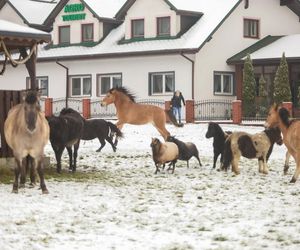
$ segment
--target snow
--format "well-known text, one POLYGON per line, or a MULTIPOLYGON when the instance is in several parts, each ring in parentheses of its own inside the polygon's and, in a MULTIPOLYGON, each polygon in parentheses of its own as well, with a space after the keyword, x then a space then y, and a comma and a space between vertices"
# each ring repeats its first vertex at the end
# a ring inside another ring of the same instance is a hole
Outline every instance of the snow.
POLYGON ((109 18, 114 18, 116 14, 126 1, 127 0, 96 0, 98 1, 92 0, 85 0, 84 2, 100 17, 109 18))
POLYGON ((14 23, 4 20, 0 19, 0 32, 4 32, 21 33, 25 33, 39 35, 49 35, 49 33, 35 29, 30 27, 24 26, 14 23))
POLYGON ((266 59, 270 58, 274 59, 279 59, 282 57, 282 53, 285 52, 285 56, 289 58, 299 58, 300 56, 300 49, 298 45, 299 45, 300 41, 300 34, 295 34, 293 35, 287 35, 260 49, 251 54, 251 59, 266 59))
MULTIPOLYGON (((183 160, 178 162, 174 174, 166 172, 154 174, 155 168, 151 156, 150 143, 152 137, 161 138, 152 125, 135 126, 126 124, 123 128, 124 138, 119 141, 118 149, 115 154, 108 143, 100 154, 95 152, 99 145, 98 141, 83 141, 79 149, 78 170, 101 174, 102 178, 85 182, 75 181, 45 180, 50 194, 44 196, 38 188, 31 188, 20 189, 18 194, 11 193, 12 185, 0 184, 0 250, 17 249, 173 249, 299 249, 300 217, 300 180, 294 184, 289 183, 296 164, 291 160, 291 167, 287 176, 282 175, 286 150, 284 146, 275 146, 269 162, 270 171, 268 175, 259 174, 257 160, 240 159, 241 174, 236 176, 231 172, 219 172, 212 169, 213 158, 212 139, 205 139, 207 124, 186 124, 182 129, 167 124, 167 129, 180 140, 193 142, 197 145, 203 166, 199 167, 196 159, 190 159, 190 169, 183 160)), ((257 126, 241 126, 221 124, 223 130, 257 132, 264 128, 257 126)), ((46 147, 46 155, 50 157, 51 163, 55 163, 53 151, 49 143, 46 147)), ((68 160, 67 153, 63 153, 63 168, 67 168, 68 160)))

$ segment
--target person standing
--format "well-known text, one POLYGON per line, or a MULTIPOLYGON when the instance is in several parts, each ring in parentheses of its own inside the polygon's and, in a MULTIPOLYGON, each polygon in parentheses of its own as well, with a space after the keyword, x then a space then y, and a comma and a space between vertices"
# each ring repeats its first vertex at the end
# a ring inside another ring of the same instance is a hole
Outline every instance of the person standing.
POLYGON ((179 90, 176 90, 171 100, 171 106, 173 113, 177 120, 177 116, 178 118, 178 122, 181 123, 181 101, 185 107, 185 102, 184 98, 182 94, 179 90))

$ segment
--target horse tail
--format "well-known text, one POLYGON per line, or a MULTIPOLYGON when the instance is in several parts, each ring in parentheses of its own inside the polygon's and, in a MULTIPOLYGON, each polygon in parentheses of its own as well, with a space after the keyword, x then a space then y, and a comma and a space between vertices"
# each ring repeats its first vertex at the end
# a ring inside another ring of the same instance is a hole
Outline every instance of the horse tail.
POLYGON ((107 121, 107 123, 110 129, 109 137, 113 137, 114 135, 115 134, 117 138, 123 138, 123 133, 118 129, 116 125, 112 123, 107 121))
POLYGON ((183 127, 183 124, 180 124, 178 123, 176 118, 173 113, 171 109, 167 110, 165 110, 166 118, 167 116, 174 126, 175 125, 177 127, 183 127))
POLYGON ((233 155, 231 147, 231 138, 228 138, 225 142, 223 154, 223 158, 222 167, 223 169, 228 170, 229 167, 233 158, 233 155))

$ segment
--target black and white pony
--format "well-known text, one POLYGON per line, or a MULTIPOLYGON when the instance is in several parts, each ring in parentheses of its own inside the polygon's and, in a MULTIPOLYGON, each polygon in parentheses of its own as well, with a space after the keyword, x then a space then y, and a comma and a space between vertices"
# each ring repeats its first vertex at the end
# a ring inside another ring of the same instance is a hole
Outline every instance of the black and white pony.
POLYGON ((213 136, 213 147, 214 153, 213 168, 217 167, 216 166, 216 163, 219 156, 220 155, 221 155, 220 159, 221 165, 220 169, 222 169, 223 153, 224 149, 225 141, 231 132, 232 131, 226 131, 224 132, 220 125, 214 122, 209 122, 208 127, 208 129, 205 136, 207 137, 205 138, 212 138, 213 136))
POLYGON ((281 146, 283 142, 280 129, 278 128, 271 128, 255 134, 251 134, 244 132, 233 132, 227 139, 225 143, 223 159, 223 166, 226 171, 229 167, 231 163, 232 167, 232 171, 236 174, 239 174, 240 172, 238 164, 241 156, 245 157, 249 159, 257 158, 259 166, 259 172, 261 173, 268 174, 268 169, 267 162, 272 152, 274 144, 275 143, 281 146))
POLYGON ((172 142, 176 144, 179 150, 179 154, 178 159, 181 160, 187 161, 187 166, 189 169, 189 160, 194 156, 198 161, 200 166, 202 166, 199 156, 199 153, 197 148, 195 144, 191 142, 184 142, 177 139, 173 136, 168 136, 167 139, 168 142, 172 142))

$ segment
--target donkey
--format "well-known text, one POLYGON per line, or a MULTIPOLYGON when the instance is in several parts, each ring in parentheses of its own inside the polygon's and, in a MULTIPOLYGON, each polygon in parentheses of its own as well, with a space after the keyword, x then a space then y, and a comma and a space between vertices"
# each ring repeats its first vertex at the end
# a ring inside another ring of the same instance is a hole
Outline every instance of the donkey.
POLYGON ((43 164, 44 148, 49 139, 49 126, 45 117, 40 108, 39 102, 40 96, 37 90, 29 90, 23 96, 23 102, 13 107, 9 112, 4 124, 4 131, 5 139, 12 150, 17 165, 15 168, 15 178, 12 192, 18 193, 18 187, 25 187, 26 175, 26 169, 29 168, 29 164, 31 163, 30 177, 32 186, 35 184, 35 171, 37 168, 40 180, 40 186, 44 195, 48 193, 44 179, 44 166, 43 164), (19 186, 19 176, 21 173, 20 182, 19 186))
POLYGON ((224 169, 227 170, 232 163, 232 169, 235 174, 239 174, 240 172, 238 165, 239 160, 241 156, 243 156, 250 159, 254 158, 258 158, 259 168, 260 173, 268 174, 268 169, 267 162, 272 152, 274 144, 282 145, 283 141, 282 140, 281 133, 279 128, 273 128, 269 129, 265 129, 264 131, 252 135, 245 132, 233 132, 227 139, 225 143, 223 163, 224 169))
POLYGON ((167 141, 172 142, 176 144, 179 150, 179 155, 178 159, 181 160, 187 161, 187 166, 189 169, 189 160, 194 156, 198 161, 200 166, 202 166, 199 156, 199 153, 197 148, 195 144, 191 142, 186 142, 186 143, 177 139, 173 136, 168 136, 167 139, 167 141))
POLYGON ((116 136, 116 140, 123 137, 123 133, 117 128, 117 126, 110 122, 103 119, 86 119, 83 117, 76 111, 70 108, 65 108, 59 113, 64 114, 66 114, 71 113, 78 116, 79 118, 83 120, 84 124, 84 127, 81 139, 84 140, 91 140, 97 138, 98 138, 99 141, 101 145, 96 151, 96 152, 100 152, 105 145, 106 144, 105 140, 110 143, 111 146, 114 152, 116 152, 116 146, 113 142, 113 137, 116 136))
POLYGON ((80 140, 82 136, 84 125, 83 120, 76 115, 70 113, 66 114, 59 113, 61 114, 58 117, 54 116, 47 117, 48 122, 50 127, 50 140, 53 150, 54 150, 57 163, 57 172, 61 174, 61 157, 63 152, 66 147, 68 152, 69 158, 69 170, 75 173, 76 169, 76 161, 78 153, 78 149, 80 144, 80 140), (75 148, 72 153, 72 147, 75 148))
POLYGON ((232 132, 230 131, 226 131, 224 132, 220 126, 220 125, 214 122, 209 122, 208 127, 208 129, 205 136, 207 137, 205 138, 209 138, 213 137, 213 147, 214 153, 213 168, 216 168, 216 163, 219 156, 220 155, 221 155, 220 159, 221 165, 220 169, 223 169, 222 163, 223 161, 223 153, 224 149, 225 141, 227 138, 232 132))
MULTIPOLYGON (((177 146, 175 143, 171 142, 167 142, 163 143, 157 138, 152 138, 152 141, 150 145, 152 149, 152 154, 153 158, 156 168, 155 174, 160 171, 160 167, 162 164, 164 169, 165 163, 171 162, 171 166, 173 164, 172 173, 174 173, 176 163, 179 155, 179 151, 177 146)), ((168 170, 170 169, 169 167, 168 170)))

